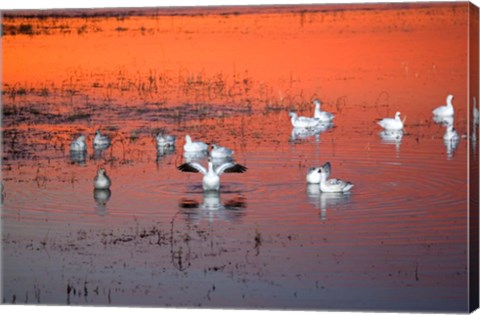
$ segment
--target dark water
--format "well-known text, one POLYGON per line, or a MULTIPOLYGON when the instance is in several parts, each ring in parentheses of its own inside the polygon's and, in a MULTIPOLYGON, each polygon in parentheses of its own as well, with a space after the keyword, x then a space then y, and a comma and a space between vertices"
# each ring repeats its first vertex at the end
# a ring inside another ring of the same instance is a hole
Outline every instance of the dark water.
MULTIPOLYGON (((49 81, 49 57, 38 57, 39 68, 47 78, 14 75, 12 70, 24 67, 7 58, 3 97, 2 232, 3 303, 213 307, 244 308, 427 311, 465 311, 467 307, 467 156, 470 149, 478 159, 478 145, 468 140, 467 95, 463 58, 453 64, 450 57, 462 55, 462 46, 447 52, 421 50, 411 57, 409 47, 432 32, 425 16, 432 14, 462 20, 462 6, 447 6, 433 11, 411 10, 404 19, 410 33, 383 29, 378 35, 367 27, 370 15, 379 15, 392 23, 403 11, 375 11, 355 15, 360 35, 341 37, 355 51, 368 36, 380 43, 386 35, 396 37, 403 50, 376 67, 358 49, 358 67, 353 69, 339 56, 335 67, 322 60, 310 66, 327 69, 325 75, 296 69, 295 60, 283 66, 292 73, 287 83, 276 59, 264 66, 273 71, 267 75, 257 63, 245 64, 245 73, 224 71, 221 77, 197 72, 193 65, 188 75, 178 74, 171 62, 162 73, 145 74, 156 61, 134 68, 140 57, 137 45, 144 44, 150 54, 156 46, 163 19, 148 17, 127 18, 127 30, 111 34, 105 30, 119 21, 109 17, 93 21, 86 25, 102 25, 103 32, 15 35, 2 37, 7 57, 15 50, 19 56, 43 43, 45 52, 67 45, 75 56, 84 50, 85 56, 78 70, 60 65, 51 71, 58 72, 63 80, 49 81), (245 174, 223 174, 219 193, 203 193, 200 174, 182 173, 175 168, 183 162, 184 135, 233 148, 235 160, 249 168, 245 174), (309 116, 313 115, 311 99, 321 93, 325 100, 324 108, 336 114, 333 128, 311 135, 295 134, 288 119, 290 109, 309 116), (326 194, 304 181, 308 168, 331 162, 332 176, 350 181, 355 185, 350 194, 326 194), (443 104, 447 93, 455 93, 455 125, 462 139, 453 147, 443 143, 445 128, 432 121, 431 109, 443 104), (133 55, 107 64, 103 71, 88 63, 90 52, 83 42, 99 43, 103 39, 133 55), (403 137, 395 140, 383 139, 375 120, 392 115, 399 109, 407 118, 403 137), (175 150, 158 153, 153 135, 161 127, 178 136, 175 150), (125 46, 124 37, 138 23, 160 23, 156 32, 132 39, 133 46, 125 46), (93 179, 99 166, 105 168, 113 182, 110 193, 93 192, 93 179), (70 156, 69 143, 79 132, 87 135, 88 153, 84 156, 70 156), (92 149, 93 133, 98 127, 112 138, 112 145, 102 152, 92 149), (338 71, 354 76, 346 81, 333 75, 338 71), (412 22, 418 15, 426 24, 412 22), (118 66, 128 59, 128 68, 118 66), (323 85, 318 89, 318 74, 323 85), (436 56, 432 65, 430 51, 436 56)), ((170 44, 178 48, 215 41, 210 32, 221 18, 215 15, 206 18, 168 17, 186 29, 202 26, 192 34, 180 29, 170 44)), ((282 28, 291 44, 323 34, 322 18, 337 28, 343 17, 311 12, 311 28, 296 36, 282 28)), ((245 33, 228 28, 249 29, 251 14, 233 18, 221 38, 234 34, 243 40, 266 39, 262 31, 245 33)), ((249 52, 250 56, 272 54, 280 38, 270 38, 270 46, 249 52)), ((445 35, 460 41, 461 26, 451 26, 445 35)), ((274 22, 290 21, 290 14, 269 14, 274 22)), ((384 57, 386 46, 380 45, 369 53, 384 57)), ((164 53, 169 61, 188 57, 164 53)), ((286 57, 299 52, 292 47, 283 52, 286 57)), ((334 43, 336 39, 327 36, 320 44, 334 43)), ((244 62, 244 54, 227 58, 244 62)), ((429 44, 441 45, 434 37, 429 44)), ((21 23, 12 18, 4 23, 21 23)), ((211 60, 203 55, 198 62, 211 60)), ((255 17, 263 23, 267 17, 255 17)))

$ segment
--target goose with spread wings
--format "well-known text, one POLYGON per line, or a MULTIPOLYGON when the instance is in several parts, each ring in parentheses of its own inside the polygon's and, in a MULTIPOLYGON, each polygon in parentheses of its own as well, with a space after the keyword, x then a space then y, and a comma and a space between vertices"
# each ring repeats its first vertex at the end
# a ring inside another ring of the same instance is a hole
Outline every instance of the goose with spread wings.
POLYGON ((185 172, 192 172, 197 173, 199 172, 203 174, 202 186, 205 191, 214 190, 219 190, 220 186, 220 176, 224 173, 244 173, 248 169, 244 166, 236 163, 231 162, 227 162, 220 165, 214 167, 212 162, 209 159, 208 164, 208 169, 196 162, 185 163, 177 167, 180 171, 185 172))

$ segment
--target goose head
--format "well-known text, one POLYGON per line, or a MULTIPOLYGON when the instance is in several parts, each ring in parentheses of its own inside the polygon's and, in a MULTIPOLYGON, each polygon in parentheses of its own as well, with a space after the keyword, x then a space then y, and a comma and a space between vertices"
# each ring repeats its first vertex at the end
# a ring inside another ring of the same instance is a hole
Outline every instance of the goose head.
POLYGON ((320 100, 316 99, 314 99, 313 102, 316 107, 320 107, 321 103, 320 100))
POLYGON ((452 94, 449 94, 446 99, 447 105, 448 106, 453 106, 452 103, 452 101, 454 97, 452 94))
POLYGON ((297 116, 298 115, 294 112, 289 112, 289 116, 292 118, 296 118, 297 116))
POLYGON ((190 136, 188 135, 185 136, 186 142, 187 143, 191 143, 192 141, 190 136))
POLYGON ((84 142, 86 138, 85 137, 84 135, 80 135, 77 139, 77 141, 82 142, 84 142))
POLYGON ((401 113, 400 112, 396 112, 395 115, 395 119, 400 120, 400 115, 401 113))

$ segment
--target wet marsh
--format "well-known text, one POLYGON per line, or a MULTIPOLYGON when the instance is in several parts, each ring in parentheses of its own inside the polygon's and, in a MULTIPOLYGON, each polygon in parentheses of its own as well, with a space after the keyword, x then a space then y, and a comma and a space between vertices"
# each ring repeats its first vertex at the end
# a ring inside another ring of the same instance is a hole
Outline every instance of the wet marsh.
POLYGON ((161 10, 94 12, 4 13, 2 38, 3 62, 2 103, 2 260, 3 264, 2 303, 308 309, 424 311, 465 311, 467 307, 467 156, 472 149, 478 159, 478 146, 468 145, 467 32, 465 3, 434 5, 395 5, 341 10, 334 6, 308 6, 293 8, 212 8, 208 10, 161 10), (233 148, 235 161, 249 168, 244 174, 224 174, 219 193, 203 192, 200 174, 178 172, 176 167, 183 163, 184 136, 233 148), (355 185, 350 195, 325 194, 304 182, 308 168, 331 161, 333 177, 351 180, 355 185), (312 117, 314 97, 322 100, 324 109, 335 114, 334 124, 319 132, 298 133, 291 129, 289 111, 312 117), (443 104, 448 93, 455 94, 455 126, 462 138, 454 148, 444 145, 444 127, 432 120, 431 109, 443 104), (382 136, 376 120, 394 115, 397 110, 407 117, 402 137, 382 136), (177 145, 171 150, 157 150, 154 136, 161 129, 177 136, 177 145), (99 167, 105 167, 113 183, 109 191, 93 191, 93 179, 99 167), (72 155, 68 146, 79 133, 87 136, 87 154, 72 155), (97 128, 113 140, 106 150, 94 150, 92 140, 97 128))

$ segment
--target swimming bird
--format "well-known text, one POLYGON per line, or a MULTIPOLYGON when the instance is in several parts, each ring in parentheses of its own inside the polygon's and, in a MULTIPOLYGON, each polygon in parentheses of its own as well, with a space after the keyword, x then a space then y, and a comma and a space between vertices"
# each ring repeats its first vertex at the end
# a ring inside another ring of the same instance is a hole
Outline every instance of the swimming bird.
POLYGON ((316 99, 312 102, 315 104, 314 117, 314 118, 318 118, 321 122, 328 122, 332 121, 335 116, 332 113, 324 111, 321 111, 320 106, 321 108, 321 102, 317 99, 316 99))
POLYGON ((396 130, 402 130, 403 128, 405 117, 403 121, 400 118, 400 112, 396 112, 395 117, 396 118, 385 118, 377 122, 380 126, 386 130, 391 130, 389 131, 396 130))
POLYGON ((111 181, 109 177, 108 177, 104 168, 100 168, 97 173, 97 174, 94 179, 94 188, 97 189, 106 189, 110 188, 111 184, 111 181))
POLYGON ((176 136, 163 134, 162 132, 159 132, 156 137, 157 147, 171 147, 175 146, 176 136))
POLYGON ((340 192, 344 193, 350 191, 354 185, 350 182, 345 181, 338 179, 328 179, 330 173, 331 167, 329 162, 328 162, 318 169, 318 171, 321 175, 320 180, 320 190, 323 192, 340 192))
POLYGON ((188 135, 186 135, 185 138, 186 141, 184 145, 184 151, 187 152, 198 152, 205 151, 205 153, 208 149, 208 145, 206 143, 198 141, 192 141, 191 137, 188 135))
POLYGON ((208 164, 208 169, 204 168, 203 166, 196 162, 185 163, 177 167, 179 171, 186 172, 192 172, 197 173, 199 172, 203 174, 202 186, 204 190, 219 190, 220 186, 220 176, 224 173, 241 173, 246 172, 247 168, 244 166, 231 162, 227 162, 220 165, 214 168, 213 164, 209 159, 208 164))
POLYGON ((108 136, 104 135, 102 135, 100 130, 97 130, 94 137, 93 144, 95 148, 105 148, 109 146, 110 144, 110 140, 108 136))
POLYGON ((85 137, 84 135, 80 135, 78 138, 71 142, 70 149, 72 151, 80 152, 78 151, 86 151, 87 145, 86 147, 85 137))
POLYGON ((320 123, 320 119, 316 118, 300 116, 293 112, 290 112, 289 115, 291 118, 291 122, 293 126, 293 127, 302 128, 312 128, 316 126, 320 123))
POLYGON ((450 94, 450 95, 447 96, 446 101, 447 104, 436 108, 432 111, 433 115, 438 116, 453 116, 454 114, 454 110, 452 102, 454 96, 450 94))
POLYGON ((231 157, 233 155, 234 151, 228 148, 220 146, 216 144, 212 144, 210 153, 210 157, 214 159, 223 159, 231 157))
POLYGON ((325 172, 327 176, 327 179, 330 175, 330 165, 328 162, 323 165, 319 167, 311 167, 308 172, 306 176, 306 180, 308 184, 319 184, 321 181, 322 174, 318 171, 322 168, 323 168, 323 172, 325 172))
POLYGON ((450 125, 446 127, 446 131, 443 137, 444 140, 447 141, 451 141, 455 142, 459 140, 459 136, 458 133, 452 125, 450 125))

